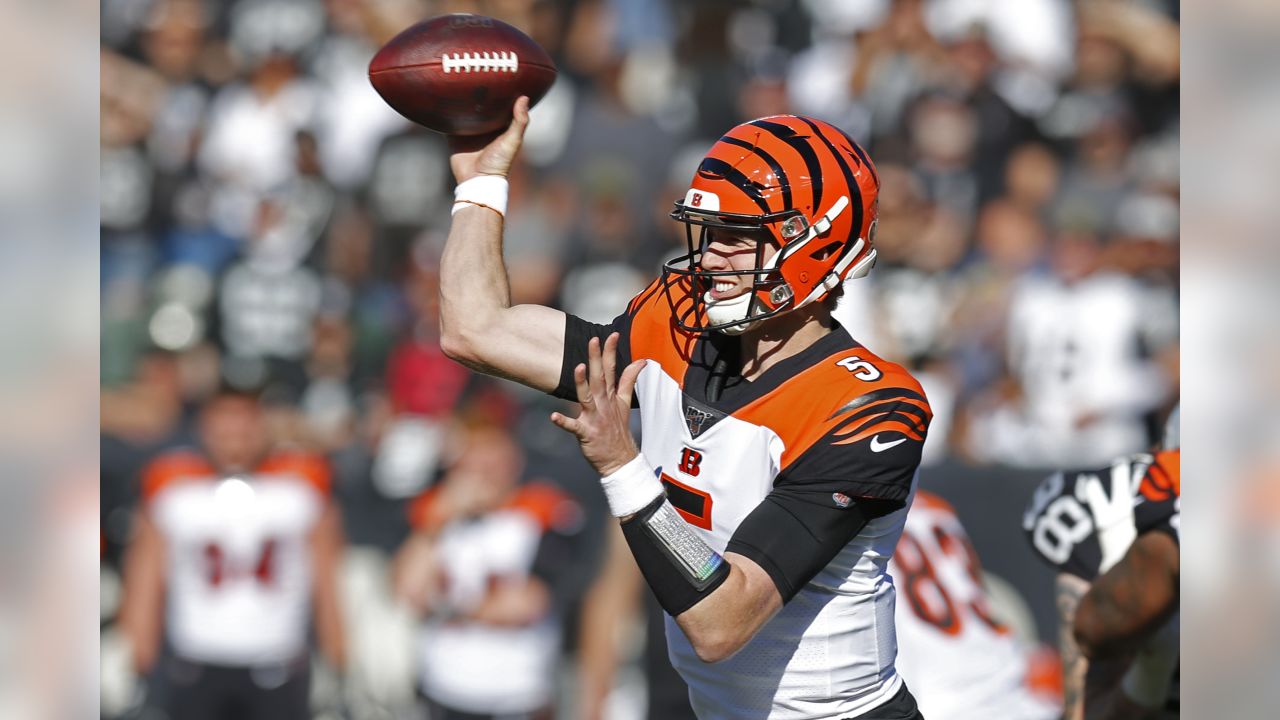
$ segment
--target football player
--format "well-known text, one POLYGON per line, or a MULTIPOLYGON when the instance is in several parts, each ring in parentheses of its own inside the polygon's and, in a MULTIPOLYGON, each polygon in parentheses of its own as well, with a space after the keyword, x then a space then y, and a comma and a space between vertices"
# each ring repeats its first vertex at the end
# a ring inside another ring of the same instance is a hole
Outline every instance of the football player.
POLYGON ((1139 534, 1120 561, 1096 579, 1081 600, 1074 619, 1073 633, 1083 656, 1090 660, 1136 657, 1125 678, 1121 692, 1113 695, 1107 709, 1107 718, 1160 718, 1158 702, 1163 699, 1177 655, 1177 637, 1169 622, 1179 610, 1180 538, 1180 481, 1176 457, 1163 459, 1163 464, 1153 465, 1141 482, 1138 499, 1146 517, 1138 526, 1139 534))
POLYGON ((563 581, 582 511, 569 495, 545 480, 519 485, 525 456, 513 437, 504 429, 481 426, 461 432, 459 455, 440 482, 411 502, 409 510, 414 531, 397 553, 392 576, 396 595, 425 619, 418 640, 418 688, 426 715, 433 720, 546 720, 554 716, 555 677, 562 631, 563 581), (494 677, 501 678, 501 691, 495 691, 494 677))
POLYGON ((139 674, 151 673, 148 702, 174 719, 309 718, 310 631, 313 625, 318 643, 330 665, 340 672, 344 663, 343 627, 339 610, 336 571, 342 545, 340 519, 330 495, 329 469, 324 459, 304 453, 271 452, 257 397, 224 389, 205 405, 198 420, 200 447, 166 452, 147 465, 142 480, 143 499, 126 559, 121 624, 139 674))
MULTIPOLYGON (((1180 483, 1180 454, 1176 446, 1176 419, 1172 419, 1162 451, 1123 457, 1104 469, 1053 474, 1039 486, 1022 521, 1034 551, 1057 569, 1056 591, 1059 620, 1059 643, 1063 658, 1064 715, 1067 720, 1096 716, 1119 703, 1177 714, 1177 617, 1171 620, 1145 644, 1131 663, 1130 656, 1082 648, 1077 640, 1076 621, 1081 602, 1093 583, 1119 563, 1134 545, 1139 555, 1135 561, 1146 560, 1148 551, 1165 552, 1168 538, 1147 537, 1155 532, 1176 537, 1180 483)), ((1176 597, 1176 564, 1173 589, 1176 597)))
POLYGON ((953 508, 944 499, 924 490, 918 490, 889 568, 899 593, 896 616, 899 651, 898 669, 909 682, 925 716, 931 720, 951 720, 999 718, 1003 720, 1049 720, 1060 716, 1060 705, 1034 692, 1029 682, 1029 656, 1008 627, 1000 622, 990 609, 979 558, 953 508))
POLYGON ((861 345, 830 317, 843 280, 865 275, 874 264, 878 177, 866 152, 842 131, 822 121, 796 116, 769 116, 731 128, 707 153, 671 216, 685 227, 689 253, 675 260, 609 324, 597 325, 544 306, 511 306, 501 248, 508 174, 527 123, 527 99, 517 100, 512 126, 494 139, 455 138, 451 163, 458 182, 453 222, 441 262, 441 345, 448 355, 479 371, 515 380, 582 405, 577 419, 554 413, 551 421, 576 435, 585 456, 601 475, 608 504, 648 585, 664 609, 670 660, 689 685, 692 707, 701 718, 917 718, 917 705, 895 668, 894 586, 886 568, 905 521, 932 412, 919 384, 903 369, 861 345), (641 410, 643 446, 638 449, 627 425, 633 401, 641 410))

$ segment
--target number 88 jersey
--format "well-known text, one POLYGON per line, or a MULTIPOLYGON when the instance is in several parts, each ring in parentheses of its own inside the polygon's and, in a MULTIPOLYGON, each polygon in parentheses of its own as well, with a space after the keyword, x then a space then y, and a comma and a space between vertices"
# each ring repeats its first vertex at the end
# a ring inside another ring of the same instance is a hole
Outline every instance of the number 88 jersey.
POLYGON ((1099 539, 1100 532, 1118 531, 1131 537, 1153 530, 1169 531, 1176 539, 1179 513, 1179 450, 1154 454, 1141 453, 1123 457, 1103 469, 1060 472, 1047 477, 1036 490, 1024 515, 1022 525, 1033 548, 1039 556, 1059 570, 1092 582, 1102 572, 1103 547, 1099 539))

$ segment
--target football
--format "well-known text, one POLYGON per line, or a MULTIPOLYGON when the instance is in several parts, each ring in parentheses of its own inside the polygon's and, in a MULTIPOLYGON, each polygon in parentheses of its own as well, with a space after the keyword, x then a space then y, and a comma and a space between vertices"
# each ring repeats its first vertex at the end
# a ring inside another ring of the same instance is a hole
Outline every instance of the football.
POLYGON ((511 120, 513 103, 520 95, 528 95, 531 106, 540 100, 553 84, 557 71, 550 57, 536 42, 515 27, 493 18, 470 14, 451 14, 432 18, 411 26, 387 42, 372 59, 369 68, 370 81, 382 98, 403 116, 430 129, 450 135, 481 135, 504 129, 511 120))

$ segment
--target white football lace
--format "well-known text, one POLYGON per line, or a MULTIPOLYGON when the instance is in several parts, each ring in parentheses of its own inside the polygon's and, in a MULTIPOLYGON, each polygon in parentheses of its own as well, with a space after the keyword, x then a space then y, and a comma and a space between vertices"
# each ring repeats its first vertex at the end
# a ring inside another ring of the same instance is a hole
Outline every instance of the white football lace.
POLYGON ((516 53, 507 51, 499 52, 487 52, 446 53, 442 55, 442 68, 444 73, 459 72, 516 72, 518 68, 518 57, 516 53))

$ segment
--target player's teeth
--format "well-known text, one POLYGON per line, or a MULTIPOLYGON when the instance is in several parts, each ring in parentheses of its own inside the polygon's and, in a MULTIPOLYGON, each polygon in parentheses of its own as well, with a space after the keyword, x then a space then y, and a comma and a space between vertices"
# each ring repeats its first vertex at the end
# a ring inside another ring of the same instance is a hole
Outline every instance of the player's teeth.
POLYGON ((715 286, 716 291, 722 292, 733 288, 734 284, 730 282, 717 282, 715 286))

